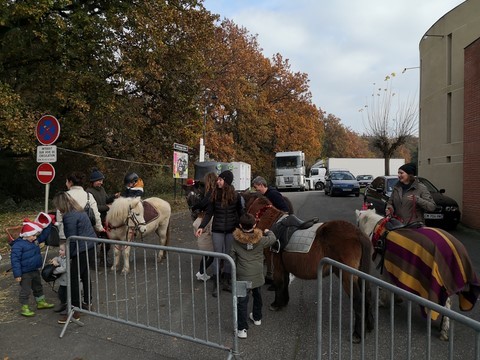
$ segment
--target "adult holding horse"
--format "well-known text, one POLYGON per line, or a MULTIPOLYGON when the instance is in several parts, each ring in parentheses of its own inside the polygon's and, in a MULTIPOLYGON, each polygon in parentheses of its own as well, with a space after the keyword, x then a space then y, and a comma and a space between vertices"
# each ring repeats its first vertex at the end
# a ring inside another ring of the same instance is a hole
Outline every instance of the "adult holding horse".
MULTIPOLYGON (((287 228, 287 233, 294 232, 286 247, 279 252, 270 254, 273 260, 273 274, 275 289, 275 300, 270 306, 270 310, 277 311, 289 303, 289 292, 288 287, 291 274, 300 279, 317 279, 317 272, 320 261, 323 257, 328 257, 366 273, 370 273, 370 263, 371 245, 368 237, 359 230, 354 224, 341 220, 334 220, 308 227, 301 223, 287 228)), ((276 225, 288 217, 285 213, 275 208, 267 198, 258 193, 251 193, 245 192, 243 195, 245 199, 247 212, 255 216, 257 220, 257 229, 274 229, 276 225)), ((342 285, 344 290, 353 300, 353 307, 355 315, 354 323, 353 342, 361 342, 362 312, 362 292, 359 278, 345 274, 342 277, 342 285)), ((365 327, 368 332, 373 329, 373 315, 371 309, 371 296, 368 284, 365 285, 365 327)), ((330 270, 328 267, 323 267, 323 276, 328 275, 330 270)))
POLYGON ((416 222, 424 223, 424 211, 435 211, 436 205, 431 194, 424 184, 420 183, 416 176, 416 166, 412 162, 401 166, 398 170, 398 176, 399 180, 393 189, 392 194, 387 202, 386 215, 390 216, 394 215, 399 218, 404 224, 408 224, 416 222))
MULTIPOLYGON (((102 224, 105 224, 106 216, 107 212, 109 209, 110 205, 119 194, 113 195, 107 195, 103 184, 105 177, 101 171, 96 168, 93 168, 89 180, 91 185, 85 190, 93 196, 97 204, 98 211, 99 211, 102 224)), ((112 265, 111 261, 108 256, 108 253, 110 249, 110 244, 105 244, 105 252, 101 251, 100 258, 101 263, 106 259, 107 267, 112 265)), ((99 237, 103 238, 107 238, 106 232, 99 233, 99 237)))
POLYGON ((252 184, 256 191, 257 191, 269 199, 273 206, 282 211, 286 213, 290 213, 290 209, 282 194, 274 188, 268 186, 266 180, 262 176, 258 176, 253 179, 252 184))
MULTIPOLYGON (((95 215, 95 222, 94 229, 99 233, 104 232, 105 230, 102 224, 101 217, 97 205, 96 199, 84 190, 83 185, 85 181, 85 175, 80 172, 72 172, 67 176, 66 181, 67 193, 84 209, 87 203, 88 203, 92 209, 95 215)), ((57 210, 56 217, 57 221, 59 224, 59 234, 61 239, 66 239, 67 237, 64 233, 63 220, 63 216, 62 212, 57 210)))
MULTIPOLYGON (((219 253, 230 254, 231 247, 233 242, 233 232, 239 224, 239 218, 245 212, 241 195, 236 192, 232 184, 234 178, 233 174, 230 170, 226 170, 219 175, 216 182, 216 186, 213 190, 210 199, 205 215, 195 235, 200 238, 213 215, 212 228, 212 239, 214 251, 219 253)), ((220 276, 220 280, 223 285, 223 290, 227 291, 231 291, 231 266, 227 261, 223 265, 222 271, 219 266, 218 258, 213 262, 214 270, 214 276, 213 274, 214 286, 211 296, 218 297, 217 280, 217 276, 220 276)))

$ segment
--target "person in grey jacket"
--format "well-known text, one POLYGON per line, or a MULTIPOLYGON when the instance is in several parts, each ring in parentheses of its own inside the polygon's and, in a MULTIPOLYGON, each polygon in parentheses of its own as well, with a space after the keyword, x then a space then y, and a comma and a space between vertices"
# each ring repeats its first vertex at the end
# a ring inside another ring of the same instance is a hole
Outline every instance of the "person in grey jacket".
POLYGON ((399 180, 393 189, 392 194, 387 202, 386 213, 387 216, 396 216, 405 224, 420 222, 424 223, 424 211, 435 211, 436 205, 431 194, 426 187, 415 177, 416 173, 416 166, 412 162, 401 166, 398 170, 398 176, 399 180))
MULTIPOLYGON (((235 262, 237 269, 237 281, 251 281, 251 291, 253 298, 253 309, 249 316, 250 320, 256 325, 261 325, 263 303, 261 293, 261 288, 265 281, 263 269, 264 263, 264 248, 271 246, 276 240, 275 234, 267 229, 263 232, 256 228, 256 222, 255 218, 252 214, 246 213, 240 217, 240 227, 233 232, 234 241, 231 250, 230 255, 235 262)), ((248 293, 246 297, 237 297, 237 313, 238 323, 237 336, 242 339, 247 337, 248 324, 247 319, 249 296, 248 293)))

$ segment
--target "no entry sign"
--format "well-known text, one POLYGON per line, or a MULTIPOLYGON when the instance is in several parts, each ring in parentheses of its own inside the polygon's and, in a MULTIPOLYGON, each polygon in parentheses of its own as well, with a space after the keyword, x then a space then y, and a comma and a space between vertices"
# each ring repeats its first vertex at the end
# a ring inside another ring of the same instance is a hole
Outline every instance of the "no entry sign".
POLYGON ((36 136, 39 142, 43 145, 50 145, 54 143, 58 139, 60 132, 60 125, 58 121, 54 116, 50 115, 45 115, 40 118, 37 124, 36 129, 36 136))
POLYGON ((37 167, 36 174, 38 181, 43 184, 48 184, 54 179, 55 175, 55 170, 53 166, 49 163, 42 163, 37 167))

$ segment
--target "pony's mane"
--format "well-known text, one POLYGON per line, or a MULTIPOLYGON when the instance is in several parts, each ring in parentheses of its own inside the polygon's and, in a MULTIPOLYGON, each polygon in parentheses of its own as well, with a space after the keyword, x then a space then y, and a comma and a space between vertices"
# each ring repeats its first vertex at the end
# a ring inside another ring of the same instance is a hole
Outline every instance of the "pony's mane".
POLYGON ((252 205, 254 201, 259 200, 255 203, 261 206, 271 205, 271 203, 269 199, 265 196, 258 192, 253 192, 247 191, 242 193, 243 198, 244 196, 245 202, 245 206, 247 210, 252 205))
POLYGON ((116 225, 121 222, 125 221, 128 215, 129 207, 135 208, 137 206, 142 203, 140 197, 133 198, 123 197, 118 197, 112 204, 107 214, 106 221, 111 224, 116 225))
POLYGON ((357 222, 360 229, 361 230, 368 235, 372 232, 375 226, 383 217, 383 216, 376 213, 374 209, 369 209, 367 210, 356 210, 357 218, 357 222))

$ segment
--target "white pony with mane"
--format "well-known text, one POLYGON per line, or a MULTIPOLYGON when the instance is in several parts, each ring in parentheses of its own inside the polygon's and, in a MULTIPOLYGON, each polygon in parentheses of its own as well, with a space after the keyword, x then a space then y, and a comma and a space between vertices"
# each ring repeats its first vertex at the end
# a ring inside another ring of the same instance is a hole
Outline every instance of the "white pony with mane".
MULTIPOLYGON (((113 240, 135 241, 148 235, 154 233, 158 236, 159 244, 164 246, 168 245, 170 224, 171 208, 169 203, 162 199, 155 197, 148 198, 142 201, 140 197, 132 198, 120 197, 113 202, 107 214, 106 220, 108 237, 113 240), (155 215, 151 220, 145 221, 145 209, 148 207, 154 209, 155 215)), ((130 246, 125 246, 123 250, 123 260, 124 258, 122 273, 129 273, 129 264, 130 246)), ((117 271, 122 250, 119 246, 115 246, 115 262, 111 269, 117 271)), ((164 250, 158 252, 158 259, 159 263, 164 257, 164 250)))

